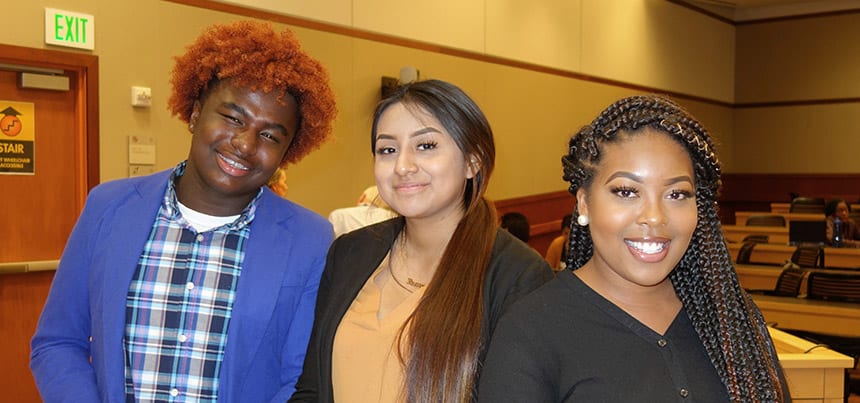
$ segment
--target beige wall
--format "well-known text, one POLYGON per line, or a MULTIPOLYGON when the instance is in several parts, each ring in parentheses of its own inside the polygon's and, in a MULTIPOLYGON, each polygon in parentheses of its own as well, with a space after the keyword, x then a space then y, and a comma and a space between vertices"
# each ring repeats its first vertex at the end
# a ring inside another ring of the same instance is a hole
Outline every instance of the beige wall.
MULTIPOLYGON (((321 0, 314 2, 284 2, 272 0, 270 4, 300 4, 290 14, 358 29, 396 35, 489 56, 506 58, 651 88, 688 94, 718 101, 734 100, 734 28, 661 0, 615 0, 549 1, 527 8, 519 0, 426 2, 402 9, 398 0, 321 0), (536 22, 549 17, 552 26, 542 27, 536 22), (455 18, 455 28, 440 19, 455 18), (445 12, 433 11, 433 5, 442 5, 445 12), (554 6, 564 7, 565 13, 554 12, 554 6), (695 38, 708 42, 704 47, 695 38)), ((482 61, 477 57, 461 57, 292 26, 308 50, 330 68, 340 110, 334 141, 288 170, 289 197, 322 214, 354 202, 361 190, 373 181, 369 137, 370 113, 379 96, 380 76, 396 76, 402 65, 418 66, 424 78, 438 78, 457 83, 476 99, 490 119, 497 136, 498 166, 489 191, 490 198, 501 199, 564 190, 559 159, 565 151, 567 138, 615 99, 637 92, 623 87, 482 61)), ((157 144, 157 169, 165 169, 185 158, 189 142, 186 129, 165 111, 171 62, 204 26, 243 17, 159 0, 54 0, 7 3, 3 13, 16 16, 6 20, 0 34, 2 43, 43 49, 43 9, 48 6, 96 16, 96 48, 92 53, 99 56, 101 179, 105 181, 127 176, 127 137, 132 134, 155 137, 157 144), (128 104, 132 85, 151 86, 154 98, 151 109, 134 109, 128 104)), ((734 119, 731 109, 714 102, 682 101, 715 133, 728 171, 736 162, 732 155, 734 119)))
POLYGON ((310 2, 271 0, 221 0, 227 2, 393 36, 412 39, 488 55, 523 61, 544 66, 729 102, 734 100, 734 27, 664 0, 543 0, 533 1, 511 0, 443 0, 416 2, 397 0, 317 0, 310 2))
POLYGON ((806 105, 736 108, 734 134, 734 167, 738 172, 763 173, 860 173, 860 14, 840 15, 737 26, 737 57, 736 94, 738 103, 773 103, 797 101, 810 101, 806 105), (838 101, 852 98, 851 103, 838 101))
POLYGON ((737 56, 736 103, 767 102, 790 100, 809 100, 856 97, 860 96, 860 13, 745 25, 737 26, 737 56))

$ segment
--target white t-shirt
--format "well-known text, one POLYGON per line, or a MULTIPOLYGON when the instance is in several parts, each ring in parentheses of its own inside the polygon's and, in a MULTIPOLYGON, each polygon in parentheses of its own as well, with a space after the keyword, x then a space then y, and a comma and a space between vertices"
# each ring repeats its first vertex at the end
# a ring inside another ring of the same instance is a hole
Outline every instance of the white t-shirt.
POLYGON ((240 215, 226 216, 213 216, 196 211, 184 205, 177 200, 178 207, 183 218, 198 232, 204 232, 235 221, 240 215))

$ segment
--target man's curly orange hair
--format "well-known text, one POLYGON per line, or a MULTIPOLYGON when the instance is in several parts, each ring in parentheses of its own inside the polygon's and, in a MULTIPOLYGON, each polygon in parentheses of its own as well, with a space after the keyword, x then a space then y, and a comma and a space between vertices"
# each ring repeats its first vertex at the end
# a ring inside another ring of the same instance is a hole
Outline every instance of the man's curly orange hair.
POLYGON ((168 109, 187 124, 192 113, 194 103, 215 83, 228 78, 233 85, 245 87, 266 92, 279 91, 279 100, 288 94, 294 97, 298 106, 300 126, 282 162, 282 166, 298 161, 312 151, 320 147, 331 135, 333 120, 337 113, 333 91, 330 87, 328 73, 321 63, 303 51, 299 42, 291 31, 275 32, 270 24, 250 21, 239 21, 229 24, 212 26, 188 47, 184 55, 178 56, 172 74, 173 92, 168 102, 168 109))

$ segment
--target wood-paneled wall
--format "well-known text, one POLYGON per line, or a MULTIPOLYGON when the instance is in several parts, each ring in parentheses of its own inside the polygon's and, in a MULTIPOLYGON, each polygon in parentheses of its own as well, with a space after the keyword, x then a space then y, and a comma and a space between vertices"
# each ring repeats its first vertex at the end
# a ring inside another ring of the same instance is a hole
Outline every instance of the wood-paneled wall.
POLYGON ((831 198, 841 198, 851 203, 857 202, 860 197, 860 174, 778 174, 753 173, 749 174, 722 174, 723 187, 719 199, 721 223, 726 224, 735 224, 735 211, 770 211, 770 202, 791 202, 791 194, 797 194, 801 196, 831 198))
MULTIPOLYGON (((770 212, 772 202, 791 202, 791 194, 811 197, 840 198, 855 204, 860 202, 860 174, 771 174, 761 173, 741 174, 722 174, 722 190, 718 200, 720 208, 720 219, 723 224, 731 225, 735 224, 735 211, 755 211, 770 212)), ((513 211, 523 213, 530 221, 532 239, 528 242, 541 253, 545 253, 547 247, 553 238, 559 234, 561 220, 564 215, 573 211, 575 200, 567 191, 559 191, 496 201, 496 205, 499 215, 513 211)))
POLYGON ((542 255, 545 255, 547 249, 552 240, 560 234, 561 221, 565 214, 571 213, 575 205, 575 198, 567 191, 552 192, 496 201, 495 205, 499 216, 509 212, 518 212, 523 214, 528 218, 530 226, 530 239, 528 243, 542 255))

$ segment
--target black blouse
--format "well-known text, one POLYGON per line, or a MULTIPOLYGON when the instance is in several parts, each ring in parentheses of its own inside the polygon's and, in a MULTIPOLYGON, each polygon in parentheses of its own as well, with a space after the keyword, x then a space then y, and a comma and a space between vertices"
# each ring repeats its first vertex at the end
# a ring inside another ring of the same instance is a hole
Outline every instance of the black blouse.
POLYGON ((480 381, 479 402, 725 402, 729 400, 727 392, 710 360, 685 311, 681 310, 664 335, 658 334, 592 290, 570 271, 563 271, 552 281, 520 301, 499 323, 489 348, 480 381))

